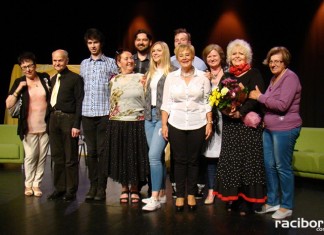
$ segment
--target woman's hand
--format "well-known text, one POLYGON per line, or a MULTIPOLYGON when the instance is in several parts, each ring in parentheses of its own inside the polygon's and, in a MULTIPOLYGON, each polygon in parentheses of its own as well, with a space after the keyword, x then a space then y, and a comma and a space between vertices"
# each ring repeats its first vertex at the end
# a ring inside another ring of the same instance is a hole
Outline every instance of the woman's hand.
POLYGON ((232 112, 228 115, 232 118, 238 119, 241 118, 241 115, 239 111, 234 111, 232 112))
POLYGON ((206 137, 205 138, 206 140, 210 138, 211 137, 213 133, 212 126, 214 124, 210 123, 207 123, 206 126, 205 135, 206 137))
POLYGON ((249 96, 250 99, 258 100, 259 96, 262 94, 258 88, 258 86, 255 86, 255 90, 250 91, 249 96))
POLYGON ((27 82, 25 81, 21 81, 19 84, 18 88, 16 90, 17 93, 21 92, 22 89, 26 86, 27 86, 27 82))
POLYGON ((140 80, 140 83, 144 86, 145 86, 147 77, 145 76, 147 75, 143 75, 140 80))
POLYGON ((210 71, 208 70, 205 71, 205 75, 210 81, 212 79, 212 75, 210 71))
POLYGON ((168 141, 168 129, 167 125, 162 125, 162 135, 165 140, 168 141))

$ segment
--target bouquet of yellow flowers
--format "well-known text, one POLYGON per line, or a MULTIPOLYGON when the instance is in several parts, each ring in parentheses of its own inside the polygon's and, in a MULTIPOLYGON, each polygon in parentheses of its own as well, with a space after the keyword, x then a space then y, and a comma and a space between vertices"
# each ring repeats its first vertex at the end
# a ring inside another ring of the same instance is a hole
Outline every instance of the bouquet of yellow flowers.
POLYGON ((223 80, 222 80, 220 84, 216 88, 212 90, 211 94, 209 97, 209 104, 213 107, 215 107, 222 112, 227 114, 234 110, 244 102, 247 97, 248 91, 244 86, 235 79, 227 78, 223 80))

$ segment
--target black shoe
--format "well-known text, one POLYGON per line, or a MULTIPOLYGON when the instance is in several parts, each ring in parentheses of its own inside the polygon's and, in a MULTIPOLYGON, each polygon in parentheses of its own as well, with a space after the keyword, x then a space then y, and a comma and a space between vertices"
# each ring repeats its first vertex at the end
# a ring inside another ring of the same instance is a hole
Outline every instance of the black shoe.
POLYGON ((176 210, 176 212, 182 212, 184 210, 184 206, 175 206, 176 210))
POLYGON ((63 196, 63 200, 66 201, 72 201, 76 199, 76 195, 75 194, 67 193, 63 196))
POLYGON ((176 183, 172 183, 172 197, 176 199, 177 198, 176 193, 176 183))
POLYGON ((85 197, 86 200, 93 200, 95 197, 97 193, 97 187, 91 186, 88 192, 85 197))
POLYGON ((196 205, 188 205, 189 211, 195 211, 197 207, 196 205))
POLYGON ((65 192, 61 191, 63 192, 55 191, 46 198, 49 200, 56 200, 62 198, 64 196, 65 192))
POLYGON ((205 185, 200 184, 199 183, 197 187, 198 189, 195 195, 196 200, 197 199, 202 199, 204 195, 204 189, 205 185))
POLYGON ((105 200, 106 198, 106 193, 104 188, 98 188, 97 192, 94 198, 94 200, 99 201, 105 200))

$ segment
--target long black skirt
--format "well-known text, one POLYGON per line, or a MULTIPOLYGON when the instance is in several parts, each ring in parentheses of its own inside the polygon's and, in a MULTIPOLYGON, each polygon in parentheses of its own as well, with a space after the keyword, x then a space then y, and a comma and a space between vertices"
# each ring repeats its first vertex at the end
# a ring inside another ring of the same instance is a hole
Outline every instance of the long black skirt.
POLYGON ((214 188, 214 194, 223 201, 234 201, 240 198, 252 203, 265 203, 266 199, 266 186, 264 162, 263 156, 262 127, 253 128, 245 126, 241 121, 229 119, 225 117, 223 121, 223 130, 221 151, 217 168, 216 180, 214 188))
POLYGON ((145 134, 144 121, 121 121, 109 120, 108 127, 106 133, 106 142, 103 161, 105 172, 103 172, 115 181, 125 185, 131 184, 135 185, 139 183, 139 181, 144 181, 149 173, 148 147, 145 134))

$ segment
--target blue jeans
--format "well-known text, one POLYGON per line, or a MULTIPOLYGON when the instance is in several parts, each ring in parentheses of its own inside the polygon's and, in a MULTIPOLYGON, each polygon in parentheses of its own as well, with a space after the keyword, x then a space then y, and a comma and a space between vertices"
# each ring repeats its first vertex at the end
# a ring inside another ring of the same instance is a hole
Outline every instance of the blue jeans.
POLYGON ((292 158, 295 144, 300 132, 301 126, 287 131, 272 131, 265 129, 263 133, 263 137, 264 157, 265 167, 267 186, 267 204, 272 206, 279 205, 283 208, 289 209, 293 209, 294 195, 294 175, 292 167, 292 158))
POLYGON ((205 160, 207 164, 207 181, 208 189, 214 189, 215 183, 216 174, 217 168, 218 158, 209 158, 205 157, 205 160))
POLYGON ((164 151, 167 143, 164 139, 161 132, 162 124, 161 120, 156 120, 156 110, 154 107, 152 110, 152 121, 145 120, 145 130, 147 141, 149 148, 149 155, 150 173, 151 177, 152 191, 157 192, 162 189, 165 189, 166 173, 166 168, 164 158, 164 151))

